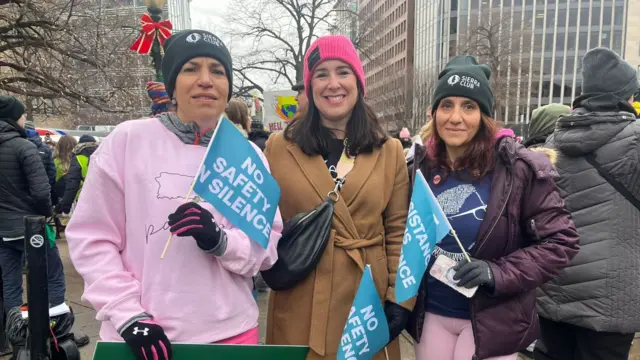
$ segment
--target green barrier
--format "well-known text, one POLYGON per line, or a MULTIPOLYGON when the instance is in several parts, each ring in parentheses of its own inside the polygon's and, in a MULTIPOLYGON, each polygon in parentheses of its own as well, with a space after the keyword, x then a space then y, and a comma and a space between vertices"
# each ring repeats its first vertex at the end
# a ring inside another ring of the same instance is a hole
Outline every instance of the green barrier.
MULTIPOLYGON (((205 360, 210 359, 241 360, 256 359, 267 360, 271 359, 284 360, 305 360, 309 349, 308 346, 289 346, 267 345, 229 345, 207 344, 185 344, 178 343, 172 344, 173 354, 172 360, 205 360)), ((93 360, 136 360, 128 346, 122 342, 107 342, 99 341, 96 346, 93 360)))

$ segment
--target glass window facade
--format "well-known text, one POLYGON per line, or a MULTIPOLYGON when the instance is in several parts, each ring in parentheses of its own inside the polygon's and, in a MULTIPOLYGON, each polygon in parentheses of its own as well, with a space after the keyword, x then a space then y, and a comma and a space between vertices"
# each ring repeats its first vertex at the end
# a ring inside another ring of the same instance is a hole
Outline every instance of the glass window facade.
POLYGON ((581 76, 580 71, 581 60, 588 49, 599 46, 608 47, 624 56, 625 32, 624 25, 627 14, 626 0, 512 0, 416 0, 414 75, 414 88, 426 88, 424 99, 419 99, 420 91, 415 92, 414 113, 421 117, 429 105, 429 100, 439 72, 452 56, 466 54, 477 56, 481 62, 490 64, 496 105, 495 118, 506 123, 528 122, 532 111, 537 107, 551 103, 564 103, 570 105, 573 99, 580 95, 581 76))

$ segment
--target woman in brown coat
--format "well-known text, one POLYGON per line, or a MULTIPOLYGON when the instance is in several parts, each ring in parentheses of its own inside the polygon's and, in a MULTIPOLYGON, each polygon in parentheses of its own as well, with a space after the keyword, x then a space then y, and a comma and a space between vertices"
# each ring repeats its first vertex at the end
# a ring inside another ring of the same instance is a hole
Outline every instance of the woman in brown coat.
MULTIPOLYGON (((395 281, 408 207, 408 175, 400 141, 387 137, 375 115, 364 102, 365 89, 363 68, 356 51, 348 38, 341 36, 320 37, 308 50, 304 64, 304 79, 309 105, 306 115, 292 122, 283 133, 272 136, 268 142, 265 154, 269 161, 272 173, 281 188, 280 210, 285 221, 298 213, 309 212, 326 199, 328 193, 338 185, 341 195, 335 206, 330 242, 315 269, 307 278, 292 288, 284 291, 273 291, 270 298, 267 328, 267 344, 310 345, 309 359, 335 359, 346 320, 366 264, 370 264, 374 280, 389 323, 391 343, 386 347, 390 360, 401 359, 397 338, 406 322, 413 303, 396 304, 394 296, 395 281)), ((383 350, 373 359, 386 359, 383 350)))

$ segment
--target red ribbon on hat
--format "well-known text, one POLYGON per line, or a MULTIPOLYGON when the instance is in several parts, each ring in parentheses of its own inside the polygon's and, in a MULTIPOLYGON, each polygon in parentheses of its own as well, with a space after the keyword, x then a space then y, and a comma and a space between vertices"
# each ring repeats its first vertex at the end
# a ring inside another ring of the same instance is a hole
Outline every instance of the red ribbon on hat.
POLYGON ((140 54, 149 54, 153 46, 155 38, 157 37, 161 46, 164 46, 165 41, 172 35, 171 31, 173 28, 172 24, 169 19, 158 22, 155 22, 150 15, 146 13, 142 15, 140 20, 141 24, 141 31, 142 33, 131 46, 130 49, 140 54))

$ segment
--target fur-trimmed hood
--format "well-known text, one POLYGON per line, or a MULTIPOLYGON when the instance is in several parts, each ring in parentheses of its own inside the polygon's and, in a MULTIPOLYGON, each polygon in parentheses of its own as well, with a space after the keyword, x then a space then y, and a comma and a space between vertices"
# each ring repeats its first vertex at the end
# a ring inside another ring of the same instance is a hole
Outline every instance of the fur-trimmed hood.
POLYGON ((558 154, 556 150, 551 148, 541 147, 532 147, 534 148, 529 148, 528 150, 545 154, 551 163, 555 166, 557 162, 558 156, 558 154))
POLYGON ((98 143, 94 142, 86 142, 84 143, 79 143, 73 150, 73 154, 76 155, 82 155, 89 156, 97 149, 98 145, 98 143))

